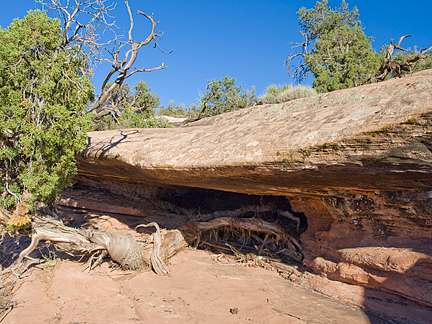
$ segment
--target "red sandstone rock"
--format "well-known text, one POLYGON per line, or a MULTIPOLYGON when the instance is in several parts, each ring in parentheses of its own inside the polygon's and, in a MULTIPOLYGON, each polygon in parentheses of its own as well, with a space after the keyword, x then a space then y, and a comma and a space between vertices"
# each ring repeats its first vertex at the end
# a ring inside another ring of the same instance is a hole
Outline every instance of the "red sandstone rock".
POLYGON ((185 127, 173 129, 134 129, 89 133, 89 147, 78 155, 79 173, 78 181, 103 182, 110 191, 110 181, 116 183, 115 187, 141 186, 149 192, 154 188, 166 188, 176 186, 195 187, 258 195, 286 196, 295 212, 304 213, 309 227, 300 237, 304 255, 304 264, 319 275, 362 287, 350 290, 351 297, 339 293, 332 283, 327 287, 307 274, 302 279, 303 284, 347 300, 361 300, 365 307, 380 303, 374 293, 387 293, 394 297, 398 308, 403 304, 398 298, 402 297, 422 305, 432 306, 432 144, 432 69, 405 77, 301 99, 282 104, 257 106, 203 120, 185 127))

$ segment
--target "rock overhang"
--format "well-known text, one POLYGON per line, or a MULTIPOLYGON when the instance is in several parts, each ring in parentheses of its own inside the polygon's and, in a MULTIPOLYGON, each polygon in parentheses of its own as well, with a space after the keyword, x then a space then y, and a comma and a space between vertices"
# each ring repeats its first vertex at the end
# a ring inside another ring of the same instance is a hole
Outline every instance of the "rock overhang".
MULTIPOLYGON (((382 304, 388 299, 392 306, 400 302, 399 296, 430 308, 431 277, 432 203, 432 70, 426 70, 412 75, 375 84, 318 95, 281 104, 256 106, 201 120, 185 127, 170 129, 131 129, 89 133, 89 146, 77 155, 79 174, 76 181, 99 191, 107 190, 113 195, 125 196, 128 203, 135 198, 138 207, 143 202, 161 198, 160 192, 170 195, 180 194, 189 204, 192 200, 200 206, 216 204, 215 209, 224 207, 218 201, 236 200, 245 207, 252 196, 285 196, 289 212, 294 213, 303 220, 303 230, 297 233, 302 247, 303 264, 308 270, 300 276, 299 283, 323 291, 315 277, 308 277, 307 271, 311 270, 320 276, 364 287, 361 306, 375 308, 367 298, 379 291, 382 304), (211 189, 242 194, 221 195, 211 189), (390 269, 382 260, 391 261, 390 269)), ((351 297, 341 294, 339 288, 331 290, 329 280, 324 283, 327 294, 352 302, 351 297)), ((254 197, 261 204, 261 197, 254 197)), ((80 206, 85 209, 85 200, 80 206)))
POLYGON ((280 104, 256 106, 230 113, 207 118, 180 128, 156 129, 128 129, 89 133, 89 146, 78 154, 79 172, 88 176, 99 176, 151 182, 262 194, 283 194, 301 191, 306 187, 313 191, 346 187, 373 190, 382 188, 384 182, 387 189, 397 189, 430 186, 432 182, 432 70, 426 70, 406 77, 296 100, 280 104), (256 190, 245 189, 246 185, 255 186, 256 190))

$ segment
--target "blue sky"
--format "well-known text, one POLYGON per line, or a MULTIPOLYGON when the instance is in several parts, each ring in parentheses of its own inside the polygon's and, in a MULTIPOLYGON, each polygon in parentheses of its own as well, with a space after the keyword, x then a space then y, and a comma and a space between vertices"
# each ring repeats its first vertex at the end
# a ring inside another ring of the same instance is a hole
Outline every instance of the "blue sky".
MULTIPOLYGON (((294 82, 288 75, 283 65, 288 55, 294 52, 288 42, 300 42, 298 19, 296 13, 300 7, 313 8, 316 2, 307 0, 283 1, 258 1, 254 0, 244 1, 237 0, 199 1, 169 0, 147 1, 129 0, 133 14, 140 10, 149 14, 154 13, 155 19, 160 21, 157 28, 165 34, 158 44, 166 51, 174 50, 171 54, 164 54, 150 46, 141 48, 136 64, 137 68, 157 66, 163 62, 171 67, 165 70, 136 74, 127 82, 131 85, 140 80, 144 80, 160 98, 162 104, 166 106, 171 99, 177 104, 195 103, 200 93, 204 92, 208 80, 224 78, 225 74, 237 79, 236 83, 248 89, 255 85, 259 96, 269 84, 289 84, 294 82)), ((393 38, 397 41, 401 35, 414 34, 414 36, 403 41, 402 46, 406 48, 416 45, 420 48, 432 46, 432 23, 430 17, 432 10, 432 1, 426 0, 412 2, 383 0, 379 1, 347 1, 351 10, 356 5, 367 36, 374 36, 373 47, 378 50, 393 38)), ((15 18, 23 18, 28 10, 38 8, 32 0, 9 1, 3 0, 0 24, 5 29, 15 18)), ((134 39, 138 41, 144 39, 149 34, 151 26, 145 18, 135 15, 134 39)), ((129 25, 126 7, 123 1, 119 1, 114 12, 116 24, 127 32, 129 25)), ((98 93, 109 66, 99 65, 92 80, 98 93)), ((338 7, 342 1, 329 0, 329 6, 338 7)), ((304 83, 311 84, 312 78, 304 83)))

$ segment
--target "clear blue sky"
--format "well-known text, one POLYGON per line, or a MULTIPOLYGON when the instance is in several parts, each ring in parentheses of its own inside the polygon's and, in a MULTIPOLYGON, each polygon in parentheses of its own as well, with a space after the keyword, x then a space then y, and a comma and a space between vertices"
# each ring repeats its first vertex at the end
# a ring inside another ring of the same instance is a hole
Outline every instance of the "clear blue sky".
MULTIPOLYGON (((207 80, 224 78, 225 74, 237 79, 237 84, 249 89, 255 85, 259 96, 269 84, 293 83, 283 65, 286 58, 293 51, 289 42, 300 42, 299 27, 296 13, 300 7, 312 8, 317 2, 308 0, 278 1, 273 0, 261 1, 220 0, 216 1, 192 0, 169 0, 149 1, 129 0, 133 14, 140 10, 149 14, 154 13, 155 19, 160 21, 158 29, 165 33, 159 45, 166 51, 174 50, 171 55, 164 54, 150 46, 145 47, 140 50, 136 66, 150 68, 163 62, 170 68, 152 73, 137 73, 127 82, 131 85, 141 79, 145 81, 160 98, 164 106, 172 99, 178 104, 195 103, 201 92, 205 92, 207 80)), ((414 36, 403 41, 402 46, 406 48, 416 45, 420 48, 432 46, 432 0, 423 0, 410 2, 397 0, 353 1, 347 0, 350 9, 357 5, 366 35, 374 37, 373 47, 378 50, 393 38, 397 41, 401 35, 414 34, 414 36)), ((37 8, 33 0, 3 1, 0 19, 0 25, 4 28, 8 26, 14 18, 23 18, 28 10, 37 8)), ((144 40, 150 32, 150 24, 144 17, 135 16, 134 40, 144 40)), ((127 32, 129 25, 126 7, 123 1, 119 1, 114 14, 117 25, 127 32)), ((101 65, 96 70, 93 80, 97 94, 108 68, 101 65)), ((329 6, 338 7, 342 1, 329 0, 329 6)), ((312 78, 305 82, 311 84, 312 78)))

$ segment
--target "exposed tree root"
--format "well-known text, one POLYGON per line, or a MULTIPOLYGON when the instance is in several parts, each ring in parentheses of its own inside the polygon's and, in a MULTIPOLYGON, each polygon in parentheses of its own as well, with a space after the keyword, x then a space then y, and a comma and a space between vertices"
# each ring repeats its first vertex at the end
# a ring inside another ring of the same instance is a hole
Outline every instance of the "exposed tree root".
POLYGON ((218 218, 224 217, 228 217, 241 218, 241 216, 249 212, 253 212, 257 218, 258 216, 263 213, 272 211, 277 212, 280 216, 288 218, 295 222, 297 231, 299 231, 300 223, 300 218, 295 216, 288 211, 284 211, 280 209, 275 210, 275 208, 271 204, 258 206, 254 205, 248 206, 244 206, 241 208, 232 210, 216 211, 212 213, 206 214, 200 214, 194 215, 194 211, 179 207, 169 202, 164 201, 161 206, 170 211, 181 214, 186 215, 193 221, 209 221, 218 218))
MULTIPOLYGON (((162 241, 159 226, 155 223, 139 226, 156 226, 156 231, 153 235, 153 246, 152 253, 149 259, 144 252, 144 247, 140 244, 128 233, 118 233, 88 230, 73 228, 66 226, 60 220, 46 217, 35 217, 32 224, 33 228, 33 232, 31 244, 24 250, 20 254, 18 259, 15 263, 16 268, 20 266, 25 258, 35 249, 40 241, 43 240, 51 242, 57 249, 70 254, 91 254, 88 267, 90 270, 101 262, 103 258, 108 255, 112 260, 116 262, 125 270, 135 270, 147 268, 151 266, 156 273, 160 275, 164 275, 168 273, 164 259, 160 255, 162 241)), ((170 246, 169 242, 166 242, 164 249, 171 248, 177 252, 180 246, 177 241, 175 247, 170 246)), ((171 254, 164 254, 164 257, 171 256, 171 254)), ((177 233, 175 236, 181 241, 177 233)))
POLYGON ((271 223, 258 218, 243 218, 221 217, 208 222, 202 222, 196 223, 198 230, 203 231, 224 227, 231 227, 243 229, 243 230, 259 232, 259 233, 272 234, 279 238, 283 240, 289 240, 292 242, 301 250, 301 246, 296 240, 289 236, 283 228, 279 225, 275 223, 271 223))
MULTIPOLYGON (((48 212, 33 216, 32 229, 32 239, 30 245, 21 252, 17 260, 7 269, 0 273, 0 285, 2 292, 6 292, 6 287, 13 287, 24 270, 20 270, 23 262, 38 245, 41 240, 53 244, 56 249, 74 255, 90 255, 86 269, 91 270, 101 263, 105 257, 109 257, 125 270, 134 270, 152 268, 154 272, 160 275, 168 275, 167 260, 189 244, 197 247, 202 243, 208 247, 232 255, 224 257, 222 253, 217 261, 221 262, 222 258, 230 258, 237 264, 247 266, 260 266, 269 269, 271 261, 279 262, 283 259, 291 261, 302 261, 303 257, 301 246, 295 237, 299 235, 300 219, 289 212, 278 209, 270 205, 260 206, 247 206, 236 210, 218 211, 208 214, 202 214, 194 215, 192 211, 185 210, 181 211, 192 215, 189 222, 181 224, 180 230, 161 230, 157 223, 139 225, 135 228, 154 226, 157 230, 146 243, 137 242, 131 234, 89 230, 65 226, 54 214, 47 216, 48 212), (270 217, 273 222, 267 221, 259 217, 270 217)), ((10 215, 0 209, 0 223, 4 222, 10 215)), ((3 314, 11 308, 13 304, 4 305, 3 314)), ((2 296, 7 299, 8 294, 2 296)), ((170 209, 176 206, 172 205, 170 209)))
MULTIPOLYGON (((231 210, 229 204, 224 205, 225 210, 204 209, 212 212, 208 213, 201 213, 199 208, 204 201, 186 202, 179 199, 167 196, 167 199, 172 199, 181 205, 178 206, 170 201, 162 201, 162 207, 169 211, 187 216, 189 221, 181 225, 182 232, 187 242, 194 247, 204 246, 216 253, 227 251, 234 252, 226 246, 235 247, 240 254, 253 254, 273 259, 283 260, 289 262, 294 261, 301 262, 303 258, 301 245, 298 240, 300 234, 307 229, 307 220, 299 214, 294 215, 283 201, 263 199, 257 200, 248 200, 249 205, 244 205, 238 208, 239 204, 234 204, 231 210), (179 206, 195 206, 190 210, 179 206)), ((206 197, 205 193, 201 196, 206 197)))
MULTIPOLYGON (((64 225, 62 221, 56 218, 44 215, 44 217, 38 216, 33 216, 32 229, 32 239, 30 245, 21 252, 17 260, 6 269, 0 272, 0 320, 15 306, 14 302, 8 299, 20 275, 27 269, 22 267, 26 258, 30 259, 29 254, 36 249, 40 241, 48 241, 57 249, 71 255, 91 255, 87 267, 89 271, 101 263, 104 257, 108 256, 124 270, 136 270, 152 268, 157 275, 168 275, 166 263, 168 259, 177 253, 187 245, 180 231, 176 230, 161 230, 156 222, 137 226, 142 227, 154 226, 156 231, 151 238, 152 244, 140 244, 128 233, 120 233, 97 231, 69 227, 64 225)), ((10 215, 0 210, 4 219, 7 220, 10 215)))
MULTIPOLYGON (((253 239, 256 252, 260 256, 266 249, 271 254, 277 254, 296 261, 301 261, 303 258, 301 245, 292 237, 277 223, 271 223, 258 218, 248 218, 220 217, 207 222, 191 222, 182 224, 182 230, 188 243, 197 247, 201 242, 203 233, 207 232, 209 237, 213 237, 214 241, 220 241, 218 233, 213 231, 223 230, 231 234, 235 230, 241 230, 240 234, 243 238, 243 242, 240 248, 240 250, 246 247, 248 240, 253 239), (264 238, 259 237, 257 234, 264 234, 264 238), (270 244, 273 248, 267 249, 270 244)), ((225 245, 230 246, 226 242, 225 245)))

